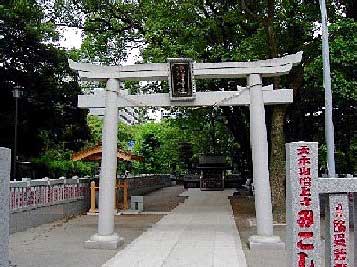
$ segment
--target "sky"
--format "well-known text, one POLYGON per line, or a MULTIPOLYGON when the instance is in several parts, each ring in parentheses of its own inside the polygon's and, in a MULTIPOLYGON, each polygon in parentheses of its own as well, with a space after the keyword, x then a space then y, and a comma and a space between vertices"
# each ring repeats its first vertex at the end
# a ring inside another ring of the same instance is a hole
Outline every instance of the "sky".
MULTIPOLYGON (((83 38, 83 32, 82 30, 75 27, 73 27, 61 26, 57 28, 61 36, 61 37, 58 44, 62 47, 67 48, 65 49, 70 49, 74 48, 79 49, 81 46, 83 38)), ((128 57, 126 61, 121 64, 124 65, 131 65, 138 61, 139 60, 141 60, 139 48, 135 48, 130 51, 128 51, 128 57)))
MULTIPOLYGON (((71 49, 74 48, 79 49, 81 46, 83 38, 83 31, 80 29, 73 27, 58 27, 58 30, 62 37, 60 39, 58 45, 67 49, 71 49)), ((129 51, 127 61, 122 63, 124 64, 122 65, 131 65, 135 63, 137 61, 141 59, 139 49, 131 49, 133 50, 129 51)), ((161 110, 159 110, 149 109, 147 115, 150 120, 154 120, 155 122, 159 122, 161 118, 161 110)))
POLYGON ((79 49, 82 43, 82 36, 83 32, 82 30, 75 27, 67 27, 61 26, 57 28, 62 37, 60 38, 59 43, 60 46, 65 48, 70 49, 74 48, 79 49))

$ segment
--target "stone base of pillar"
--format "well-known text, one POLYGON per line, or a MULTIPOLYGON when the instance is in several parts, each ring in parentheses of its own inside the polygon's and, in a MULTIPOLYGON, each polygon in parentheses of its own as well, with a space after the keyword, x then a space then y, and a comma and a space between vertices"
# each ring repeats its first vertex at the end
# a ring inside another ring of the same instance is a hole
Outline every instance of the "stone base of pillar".
POLYGON ((284 250, 285 248, 285 243, 281 240, 279 236, 262 236, 254 235, 249 237, 249 248, 252 250, 260 250, 258 249, 266 250, 273 249, 284 250))
POLYGON ((114 250, 121 246, 124 242, 124 238, 120 237, 115 233, 114 234, 109 236, 105 236, 97 234, 95 234, 88 240, 84 242, 84 247, 90 249, 97 249, 114 250))

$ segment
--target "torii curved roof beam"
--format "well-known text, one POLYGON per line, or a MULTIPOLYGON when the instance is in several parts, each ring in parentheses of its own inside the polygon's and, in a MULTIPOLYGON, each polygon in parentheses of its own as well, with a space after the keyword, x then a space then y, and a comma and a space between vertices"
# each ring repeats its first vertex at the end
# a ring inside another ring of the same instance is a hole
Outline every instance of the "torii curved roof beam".
MULTIPOLYGON (((253 73, 262 75, 262 77, 271 77, 280 76, 288 73, 294 65, 300 64, 302 57, 302 52, 298 52, 298 53, 278 58, 248 62, 235 62, 213 63, 193 63, 193 71, 195 79, 220 78, 235 78, 244 77, 253 73)), ((140 81, 167 80, 169 67, 168 63, 136 64, 137 65, 119 66, 105 66, 86 63, 77 63, 69 59, 69 64, 71 69, 78 71, 80 78, 84 80, 106 80, 110 78, 114 78, 122 80, 136 80, 140 81)))
MULTIPOLYGON (((248 62, 203 63, 194 63, 193 66, 194 79, 217 78, 244 78, 251 74, 259 74, 263 77, 269 77, 280 76, 288 73, 292 67, 300 63, 302 56, 302 52, 278 58, 248 62)), ((169 63, 140 64, 125 66, 104 66, 87 63, 77 63, 69 61, 70 67, 78 72, 81 80, 106 80, 112 78, 123 80, 143 80, 147 81, 156 80, 167 80, 169 73, 169 63)), ((195 100, 189 101, 178 101, 173 105, 187 107, 198 106, 223 106, 250 105, 250 100, 249 91, 244 88, 238 88, 238 91, 197 92, 195 100)), ((168 93, 158 93, 149 95, 118 95, 117 107, 160 107, 173 106, 168 93)), ((285 89, 273 90, 273 87, 263 87, 263 97, 265 105, 291 103, 293 100, 293 91, 290 89, 285 89)), ((78 98, 78 107, 83 108, 105 108, 105 95, 80 95, 78 98)))

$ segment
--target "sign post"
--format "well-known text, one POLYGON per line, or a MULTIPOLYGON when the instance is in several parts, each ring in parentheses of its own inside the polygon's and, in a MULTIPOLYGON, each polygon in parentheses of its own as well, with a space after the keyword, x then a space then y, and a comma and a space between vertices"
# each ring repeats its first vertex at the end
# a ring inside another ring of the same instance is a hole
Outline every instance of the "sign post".
POLYGON ((316 267, 321 266, 320 247, 321 247, 320 234, 320 212, 318 190, 318 144, 315 142, 295 142, 286 145, 287 153, 286 169, 287 173, 287 195, 286 199, 287 225, 287 240, 291 243, 287 245, 288 257, 288 267, 300 267, 304 266, 311 267, 316 267))
POLYGON ((10 186, 10 182, 11 150, 7 148, 0 147, 0 267, 9 267, 9 206, 10 186))
MULTIPOLYGON (((356 207, 357 195, 357 178, 350 176, 346 178, 318 178, 318 144, 313 142, 294 142, 286 145, 287 198, 286 196, 287 204, 287 237, 288 267, 321 267, 321 258, 320 217, 319 194, 328 194, 328 207, 326 212, 325 259, 325 267, 352 267, 352 259, 350 247, 349 212, 349 205, 348 192, 354 192, 354 221, 356 226, 357 205, 356 207)), ((356 245, 357 243, 356 230, 354 238, 356 245)), ((355 252, 355 263, 357 257, 355 252)))
POLYGON ((341 194, 330 194, 328 198, 328 209, 326 221, 329 224, 325 226, 327 231, 325 252, 326 262, 327 262, 326 266, 339 266, 344 267, 351 266, 349 256, 350 256, 349 249, 349 208, 348 195, 345 193, 341 194))

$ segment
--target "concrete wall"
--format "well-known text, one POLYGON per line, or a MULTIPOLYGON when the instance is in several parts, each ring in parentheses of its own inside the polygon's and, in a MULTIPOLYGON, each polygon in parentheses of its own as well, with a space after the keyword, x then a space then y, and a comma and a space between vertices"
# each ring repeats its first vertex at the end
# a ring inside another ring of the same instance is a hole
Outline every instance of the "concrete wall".
MULTIPOLYGON (((24 231, 29 228, 38 226, 42 224, 50 223, 54 221, 86 213, 90 207, 89 191, 88 189, 86 196, 78 199, 70 200, 64 200, 58 203, 45 205, 38 207, 32 207, 14 210, 10 215, 10 233, 24 231)), ((171 185, 171 180, 169 175, 142 175, 128 178, 128 193, 129 197, 133 195, 143 195, 161 188, 166 187, 171 185)), ((122 198, 122 192, 120 191, 119 197, 122 198)))
POLYGON ((39 226, 39 225, 53 222, 57 220, 63 219, 74 216, 86 213, 89 208, 89 198, 87 197, 82 199, 76 200, 66 200, 61 203, 41 207, 25 209, 14 212, 10 214, 10 234, 17 232, 24 231, 29 228, 39 226))
MULTIPOLYGON (((159 189, 165 187, 171 186, 171 182, 170 175, 162 174, 154 174, 152 175, 143 175, 130 177, 126 180, 128 180, 128 195, 129 197, 133 195, 135 196, 138 195, 143 195, 159 189)), ((122 191, 119 192, 119 196, 121 199, 122 195, 122 191)))

